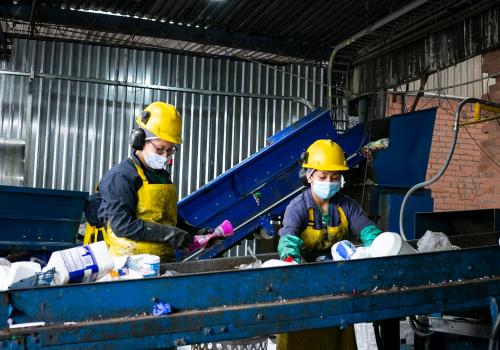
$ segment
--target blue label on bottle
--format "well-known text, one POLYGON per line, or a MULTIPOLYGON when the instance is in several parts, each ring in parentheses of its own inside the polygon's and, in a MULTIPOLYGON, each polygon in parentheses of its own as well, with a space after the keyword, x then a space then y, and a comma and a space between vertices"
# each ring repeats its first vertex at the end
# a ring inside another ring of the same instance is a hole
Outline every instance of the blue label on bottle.
POLYGON ((96 279, 99 269, 94 255, 90 247, 85 245, 85 246, 75 248, 71 250, 61 252, 67 269, 69 273, 69 283, 80 282, 88 282, 93 281, 96 279))

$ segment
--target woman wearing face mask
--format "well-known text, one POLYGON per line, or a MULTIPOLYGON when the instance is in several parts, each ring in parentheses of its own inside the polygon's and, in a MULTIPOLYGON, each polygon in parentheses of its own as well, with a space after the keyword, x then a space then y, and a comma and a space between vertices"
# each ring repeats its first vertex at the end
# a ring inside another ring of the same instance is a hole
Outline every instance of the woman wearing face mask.
MULTIPOLYGON (((367 218, 359 204, 351 198, 339 192, 340 188, 341 172, 348 170, 343 151, 339 145, 329 140, 316 140, 302 156, 302 167, 300 175, 310 187, 291 201, 286 210, 283 221, 283 227, 279 230, 280 239, 278 247, 278 252, 282 260, 291 258, 298 262, 304 261, 313 261, 318 257, 324 255, 331 255, 330 248, 339 240, 358 238, 365 246, 369 246, 381 230, 367 218)), ((311 330, 282 334, 278 336, 278 350, 309 349, 356 349, 354 330, 351 326, 345 329, 334 328, 311 330)))
POLYGON ((152 254, 160 256, 162 262, 174 260, 174 250, 187 247, 192 241, 192 235, 182 229, 178 227, 177 207, 177 192, 166 166, 176 151, 176 146, 182 143, 181 135, 182 123, 180 115, 174 106, 163 102, 153 102, 136 120, 139 128, 133 130, 130 136, 131 153, 129 157, 109 170, 99 183, 100 202, 98 216, 104 227, 106 240, 109 245, 110 253, 115 256, 121 256, 139 254, 152 254))

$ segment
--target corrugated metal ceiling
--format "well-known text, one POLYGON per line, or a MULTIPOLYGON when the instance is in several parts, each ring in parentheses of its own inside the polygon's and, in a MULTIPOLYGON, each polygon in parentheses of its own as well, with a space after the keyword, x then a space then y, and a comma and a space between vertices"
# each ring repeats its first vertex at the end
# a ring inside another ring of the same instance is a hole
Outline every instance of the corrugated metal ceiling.
MULTIPOLYGON (((68 27, 78 27, 89 31, 71 36, 84 36, 87 40, 108 43, 119 40, 146 46, 172 48, 172 42, 155 41, 147 38, 177 39, 182 47, 184 42, 193 42, 201 44, 192 49, 196 51, 207 50, 201 46, 212 45, 219 48, 215 54, 231 54, 233 50, 228 51, 227 47, 250 50, 252 57, 259 58, 254 52, 265 52, 280 56, 300 57, 315 61, 327 59, 332 47, 375 22, 415 1, 377 0, 354 1, 350 0, 325 1, 227 0, 160 0, 150 1, 128 0, 55 0, 49 1, 15 0, 11 4, 0 4, 0 16, 17 20, 23 18, 19 13, 24 13, 24 20, 31 20, 38 25, 45 23, 51 18, 53 24, 68 27), (94 11, 94 13, 85 13, 87 21, 64 23, 66 17, 82 11, 94 11), (140 28, 142 23, 155 21, 157 27, 140 28), (115 22, 106 28, 107 21, 98 22, 104 17, 115 22), (99 35, 98 30, 116 33, 112 35, 99 35), (128 16, 117 20, 113 14, 128 16), (126 33, 128 38, 119 38, 126 33), (35 3, 35 11, 30 10, 35 3)), ((344 57, 350 58, 361 49, 366 49, 377 44, 390 42, 392 36, 404 29, 422 30, 418 24, 432 14, 441 13, 445 16, 447 10, 458 6, 467 7, 469 1, 429 0, 398 19, 359 40, 341 52, 344 57)), ((39 35, 47 35, 51 30, 44 29, 39 35)), ((267 60, 275 57, 260 57, 267 60)))
POLYGON ((500 0, 378 0, 353 1, 349 0, 328 1, 228 0, 143 1, 133 0, 14 0, 0 2, 0 15, 3 31, 13 36, 83 41, 108 45, 176 50, 244 59, 285 63, 314 63, 324 65, 334 47, 362 31, 368 32, 339 51, 332 66, 333 86, 342 91, 371 91, 381 86, 390 86, 417 78, 423 72, 432 72, 497 47, 498 18, 497 14, 500 7, 500 0), (355 67, 363 67, 363 82, 351 82, 355 67), (439 44, 430 52, 427 48, 430 37, 439 44), (416 62, 424 62, 423 68, 414 69, 416 62), (490 38, 493 42, 486 45, 480 41, 490 38), (468 40, 459 39, 467 33, 468 40))

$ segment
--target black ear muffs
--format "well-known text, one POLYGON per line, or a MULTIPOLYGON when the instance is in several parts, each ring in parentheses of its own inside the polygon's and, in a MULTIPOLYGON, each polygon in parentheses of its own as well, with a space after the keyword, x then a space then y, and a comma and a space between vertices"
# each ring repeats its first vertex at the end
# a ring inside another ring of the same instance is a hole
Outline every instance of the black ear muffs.
POLYGON ((140 128, 136 128, 131 131, 129 138, 129 143, 131 147, 135 150, 141 150, 144 148, 146 136, 144 130, 140 128))
MULTIPOLYGON (((307 169, 305 168, 301 168, 299 172, 299 177, 301 181, 305 186, 309 186, 308 180, 306 175, 307 169)), ((303 152, 301 155, 300 159, 300 163, 301 167, 305 162, 306 164, 308 157, 308 152, 303 152)))
MULTIPOLYGON (((129 136, 129 145, 135 150, 142 150, 144 147, 146 139, 145 131, 141 128, 136 128, 131 131, 131 132, 129 136)), ((140 116, 141 122, 145 125, 147 122, 150 116, 150 112, 146 111, 143 111, 140 116)))
POLYGON ((309 186, 309 183, 306 175, 307 169, 303 168, 301 168, 299 172, 299 177, 301 181, 304 186, 309 186))

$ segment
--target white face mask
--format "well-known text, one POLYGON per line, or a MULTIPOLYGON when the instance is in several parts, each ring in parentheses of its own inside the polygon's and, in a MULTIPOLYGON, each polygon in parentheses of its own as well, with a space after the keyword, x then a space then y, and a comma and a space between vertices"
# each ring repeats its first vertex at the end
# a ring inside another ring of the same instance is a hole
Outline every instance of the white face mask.
POLYGON ((339 181, 331 182, 321 181, 317 181, 315 180, 312 184, 311 188, 314 193, 321 199, 325 200, 330 198, 334 196, 340 189, 340 185, 339 181))
POLYGON ((172 157, 171 155, 167 158, 164 157, 155 153, 144 152, 143 154, 146 163, 150 168, 158 170, 165 168, 167 163, 172 157))

